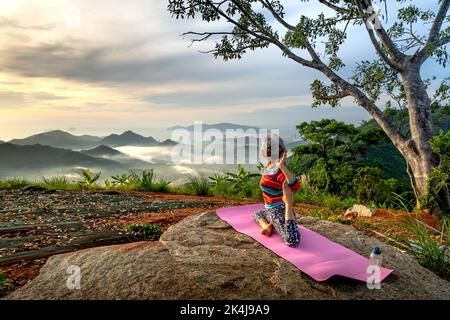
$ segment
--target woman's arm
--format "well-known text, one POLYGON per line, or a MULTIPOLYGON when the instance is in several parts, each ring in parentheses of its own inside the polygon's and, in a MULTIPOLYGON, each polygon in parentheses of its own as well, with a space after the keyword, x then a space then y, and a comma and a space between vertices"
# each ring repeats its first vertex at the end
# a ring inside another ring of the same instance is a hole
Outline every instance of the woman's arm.
POLYGON ((280 159, 279 163, 279 167, 280 169, 283 173, 286 178, 286 180, 290 187, 292 191, 297 191, 300 187, 296 177, 293 175, 287 167, 285 163, 285 161, 287 156, 287 152, 288 151, 284 152, 280 159))
POLYGON ((285 204, 285 219, 288 220, 294 220, 295 222, 295 215, 293 209, 293 196, 291 188, 285 180, 282 186, 283 190, 283 201, 285 204))

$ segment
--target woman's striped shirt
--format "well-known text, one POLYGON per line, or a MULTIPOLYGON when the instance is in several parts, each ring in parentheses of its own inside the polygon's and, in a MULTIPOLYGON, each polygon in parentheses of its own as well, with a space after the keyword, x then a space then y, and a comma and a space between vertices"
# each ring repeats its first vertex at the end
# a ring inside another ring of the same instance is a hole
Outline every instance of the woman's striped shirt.
MULTIPOLYGON (((263 174, 260 181, 260 186, 263 192, 263 197, 266 208, 272 208, 284 203, 282 199, 283 194, 282 185, 286 178, 283 172, 277 167, 273 167, 275 168, 266 169, 263 174)), ((300 186, 298 179, 294 176, 292 180, 288 184, 290 188, 293 192, 299 190, 300 186)))

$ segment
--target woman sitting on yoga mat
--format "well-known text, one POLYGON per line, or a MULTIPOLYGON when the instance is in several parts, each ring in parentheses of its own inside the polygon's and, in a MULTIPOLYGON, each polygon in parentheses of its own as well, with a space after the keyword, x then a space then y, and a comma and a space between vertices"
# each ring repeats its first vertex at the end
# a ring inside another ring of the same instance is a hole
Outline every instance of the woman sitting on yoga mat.
POLYGON ((282 238, 287 245, 291 247, 297 247, 300 241, 300 234, 295 219, 295 214, 293 210, 293 200, 292 191, 297 191, 300 187, 298 180, 288 169, 285 164, 287 154, 287 150, 282 139, 276 135, 273 134, 265 139, 261 149, 262 155, 268 159, 268 163, 261 178, 260 185, 263 193, 263 197, 265 204, 265 210, 260 210, 254 213, 254 219, 262 228, 261 233, 270 237, 274 229, 282 238), (278 146, 277 150, 272 150, 272 146, 278 146))

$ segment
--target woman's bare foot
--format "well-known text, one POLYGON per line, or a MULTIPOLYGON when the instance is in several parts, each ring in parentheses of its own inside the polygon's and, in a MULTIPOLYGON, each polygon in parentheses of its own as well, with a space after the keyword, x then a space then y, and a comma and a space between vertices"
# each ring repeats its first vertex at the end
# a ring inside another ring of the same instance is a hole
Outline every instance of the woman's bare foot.
POLYGON ((268 224, 265 228, 262 228, 261 233, 263 235, 270 237, 272 235, 273 231, 274 228, 272 224, 268 224))

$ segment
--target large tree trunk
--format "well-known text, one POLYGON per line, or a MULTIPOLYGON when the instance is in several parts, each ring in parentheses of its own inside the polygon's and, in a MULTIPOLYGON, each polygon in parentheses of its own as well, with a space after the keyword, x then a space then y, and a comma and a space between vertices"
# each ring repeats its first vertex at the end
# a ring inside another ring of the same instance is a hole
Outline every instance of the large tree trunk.
MULTIPOLYGON (((439 164, 439 159, 437 155, 433 153, 429 142, 433 135, 433 129, 431 108, 431 104, 426 89, 426 87, 420 75, 420 64, 415 62, 409 62, 402 75, 404 88, 408 106, 411 141, 407 149, 402 152, 406 160, 409 167, 413 186, 419 204, 419 197, 427 195, 428 189, 428 180, 434 167, 439 164)), ((450 207, 450 200, 447 190, 442 190, 439 195, 439 199, 438 203, 440 210, 432 210, 438 217, 441 211, 447 211, 450 207)))

